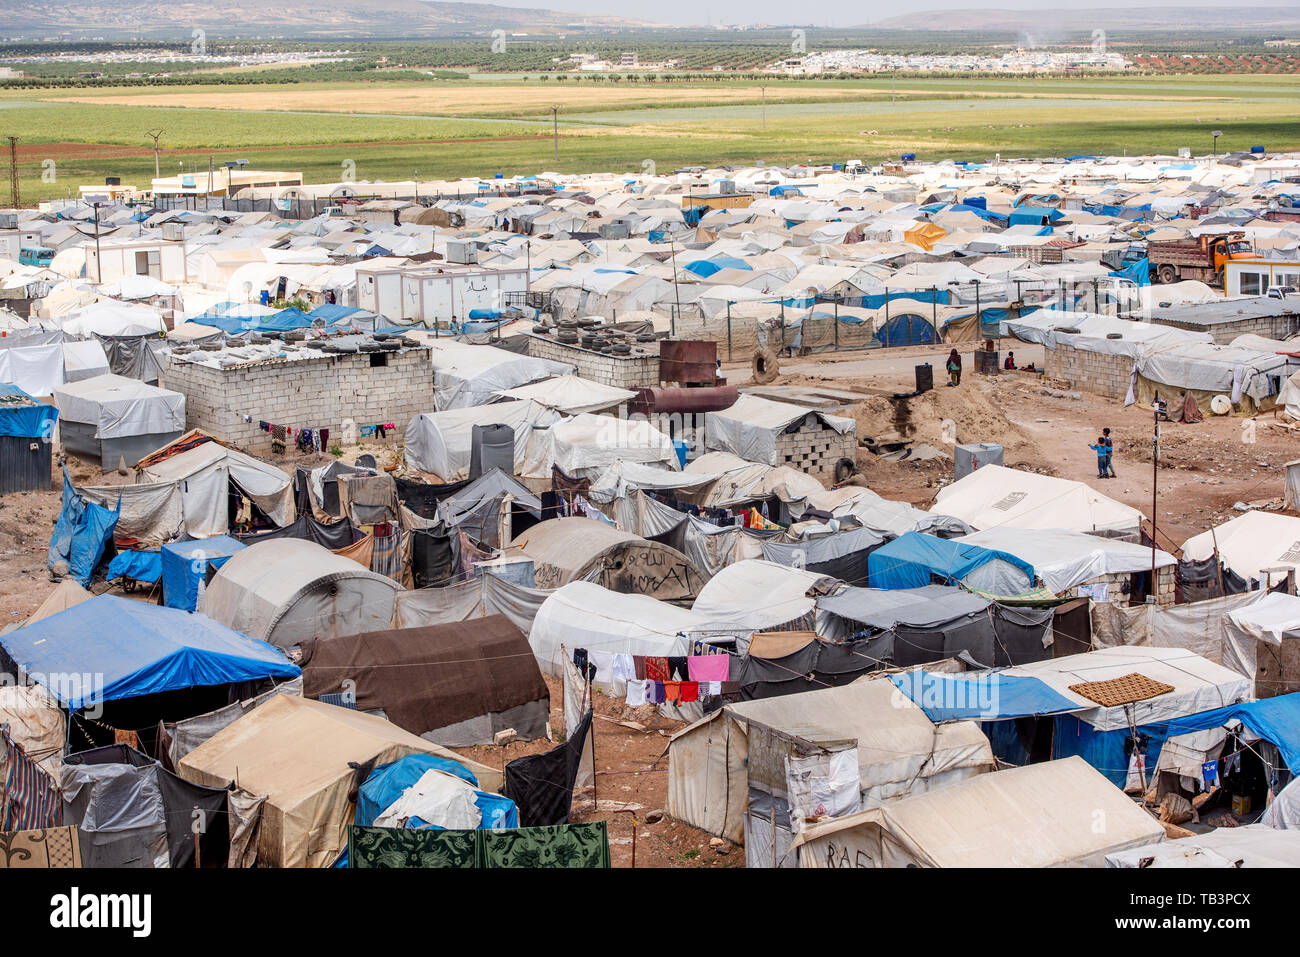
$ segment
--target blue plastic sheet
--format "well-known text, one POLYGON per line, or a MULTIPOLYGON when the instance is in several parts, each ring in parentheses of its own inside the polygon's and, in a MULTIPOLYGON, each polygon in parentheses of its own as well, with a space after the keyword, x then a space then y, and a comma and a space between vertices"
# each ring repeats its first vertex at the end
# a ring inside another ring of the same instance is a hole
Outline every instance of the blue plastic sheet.
POLYGON ((106 579, 111 582, 123 577, 151 584, 157 583, 162 574, 161 555, 159 551, 142 551, 124 550, 115 555, 109 564, 106 579))
POLYGON ((102 594, 48 618, 27 625, 0 638, 0 642, 14 662, 41 683, 69 710, 79 710, 90 704, 203 686, 214 686, 265 678, 289 680, 302 674, 278 648, 235 631, 203 615, 102 594))
MULTIPOLYGON (((42 403, 27 405, 0 403, 0 436, 10 436, 28 438, 48 438, 58 417, 58 410, 55 406, 42 403)), ((30 400, 33 398, 16 385, 0 383, 0 396, 7 396, 30 400)))
POLYGON ((219 568, 234 554, 247 546, 233 538, 224 535, 203 539, 169 543, 161 548, 161 570, 163 601, 166 606, 193 612, 197 606, 200 583, 206 581, 208 568, 219 568))
POLYGON ((963 719, 990 721, 1036 715, 1045 715, 1079 710, 1079 706, 1058 693, 1039 679, 1027 676, 1011 676, 998 672, 963 675, 935 674, 919 670, 891 676, 891 681, 935 722, 963 719))
POLYGON ((67 562, 68 576, 87 588, 116 525, 120 507, 110 510, 84 499, 76 492, 66 467, 63 471, 64 482, 61 509, 52 534, 47 557, 47 565, 53 573, 57 561, 67 562))
POLYGON ((975 569, 994 559, 1000 559, 1021 569, 1032 582, 1036 573, 1031 565, 1011 554, 917 532, 909 532, 875 550, 867 560, 870 587, 892 589, 921 587, 931 584, 931 575, 936 576, 948 583, 958 583, 975 569))

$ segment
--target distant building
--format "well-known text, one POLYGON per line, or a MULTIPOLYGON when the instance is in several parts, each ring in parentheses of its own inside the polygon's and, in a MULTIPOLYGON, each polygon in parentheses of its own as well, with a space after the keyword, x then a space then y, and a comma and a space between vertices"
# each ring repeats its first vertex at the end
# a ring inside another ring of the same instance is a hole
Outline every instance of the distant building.
POLYGON ((215 197, 226 196, 244 187, 270 187, 303 185, 302 172, 293 172, 234 169, 221 165, 211 169, 152 179, 152 188, 155 198, 176 197, 215 197))

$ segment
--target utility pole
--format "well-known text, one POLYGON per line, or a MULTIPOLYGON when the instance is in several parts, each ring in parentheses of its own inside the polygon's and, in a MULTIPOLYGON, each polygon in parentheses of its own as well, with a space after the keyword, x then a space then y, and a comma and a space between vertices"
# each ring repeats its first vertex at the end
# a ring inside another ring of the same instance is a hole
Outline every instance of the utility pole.
POLYGON ((154 129, 146 132, 146 136, 153 139, 155 158, 155 178, 160 178, 159 155, 159 140, 165 131, 161 129, 154 129))
POLYGON ((102 284, 102 259, 100 247, 99 209, 101 204, 96 201, 93 205, 94 213, 95 241, 97 268, 96 285, 102 284))
POLYGON ((554 158, 557 165, 559 160, 558 149, 558 106, 552 106, 553 120, 553 131, 554 153, 554 158))
POLYGON ((10 147, 10 154, 11 206, 17 209, 20 203, 20 194, 16 148, 19 137, 12 135, 7 135, 10 147))
POLYGON ((1159 418, 1162 403, 1157 393, 1153 405, 1153 427, 1152 444, 1153 466, 1152 522, 1151 571, 1148 598, 1149 602, 1153 601, 1157 593, 1156 566, 1157 495, 1159 436, 1160 431, 1159 418))

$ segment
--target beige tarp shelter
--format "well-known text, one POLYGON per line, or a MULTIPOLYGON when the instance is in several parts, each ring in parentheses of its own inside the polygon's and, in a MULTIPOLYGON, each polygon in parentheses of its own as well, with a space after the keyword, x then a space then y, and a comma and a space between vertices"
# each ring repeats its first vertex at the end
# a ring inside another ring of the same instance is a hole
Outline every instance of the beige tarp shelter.
POLYGON ((397 583, 315 543, 306 540, 283 538, 258 542, 233 555, 210 580, 197 610, 237 631, 281 647, 289 647, 311 638, 323 638, 387 629, 392 618, 397 583))
POLYGON ((15 623, 5 627, 5 633, 52 616, 77 605, 92 598, 93 594, 73 579, 68 578, 61 581, 34 612, 21 624, 15 623))
POLYGON ((0 684, 0 724, 8 724, 10 735, 41 768, 54 776, 57 782, 66 738, 66 717, 57 700, 40 684, 21 686, 0 684))
POLYGON ((185 756, 177 769, 183 778, 205 786, 224 787, 233 782, 250 793, 266 797, 258 844, 258 863, 274 867, 330 867, 346 846, 346 829, 356 809, 349 796, 355 774, 348 762, 385 764, 415 753, 431 754, 457 762, 471 771, 484 791, 499 791, 503 774, 418 737, 377 716, 300 697, 279 695, 235 721, 185 756))
POLYGON ((535 562, 535 582, 537 588, 556 588, 574 581, 594 582, 612 591, 645 595, 662 600, 693 598, 704 584, 706 578, 687 556, 670 547, 614 528, 600 521, 581 517, 569 517, 546 521, 531 527, 511 543, 535 562))
MULTIPOLYGON (((964 721, 936 725, 888 680, 863 679, 845 686, 727 705, 674 735, 670 741, 667 811, 674 818, 738 843, 751 837, 744 818, 754 810, 748 796, 755 784, 782 798, 785 780, 771 780, 765 769, 782 763, 761 758, 755 736, 760 733, 770 755, 772 738, 856 742, 862 804, 871 806, 937 788, 995 769, 990 743, 974 722, 964 721)), ((770 826, 765 836, 768 843, 772 842, 770 826)))
POLYGON ((795 838, 800 867, 833 868, 928 867, 1018 867, 1101 866, 1108 853, 1161 842, 1166 834, 1162 825, 1081 758, 1073 757, 982 775, 951 786, 813 826, 795 838))

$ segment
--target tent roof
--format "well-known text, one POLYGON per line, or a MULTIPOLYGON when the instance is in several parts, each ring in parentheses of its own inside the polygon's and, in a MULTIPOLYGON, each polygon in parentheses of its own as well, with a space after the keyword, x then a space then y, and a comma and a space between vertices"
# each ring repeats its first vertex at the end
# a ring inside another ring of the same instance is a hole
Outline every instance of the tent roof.
POLYGON ((939 491, 931 511, 959 518, 978 530, 1001 526, 1036 529, 1063 529, 1079 531, 1125 530, 1139 527, 1143 517, 1140 511, 1101 494, 1083 483, 995 465, 986 465, 939 491))
POLYGON ((1149 868, 1177 868, 1300 867, 1300 831, 1289 829, 1277 829, 1261 823, 1242 827, 1218 828, 1207 833, 1128 849, 1106 855, 1106 867, 1149 868))
POLYGON ((757 560, 744 560, 728 566, 715 575, 700 591, 692 607, 697 617, 713 625, 752 631, 778 627, 811 614, 815 607, 815 599, 808 593, 820 584, 833 584, 835 579, 770 562, 757 560))
POLYGON ((1101 732, 1129 728, 1130 720, 1140 726, 1210 711, 1249 700, 1252 692, 1251 680, 1184 649, 1125 645, 1025 664, 1005 670, 1002 674, 1037 678, 1080 709, 1079 718, 1101 732), (1131 704, 1105 708, 1071 690, 1070 685, 1114 679, 1135 673, 1172 686, 1173 691, 1131 704))
POLYGON ((524 634, 503 614, 468 621, 335 637, 303 644, 304 694, 313 697, 341 690, 345 678, 354 681, 356 706, 363 711, 381 709, 394 724, 418 735, 486 714, 502 712, 550 696, 524 634))
MULTIPOLYGON (((997 526, 964 536, 959 541, 1015 555, 1031 564, 1048 589, 1058 594, 1077 585, 1104 575, 1137 572, 1151 569, 1152 551, 1149 547, 1081 532, 1056 529, 1032 529, 1007 526, 997 526)), ((1156 550, 1156 567, 1166 567, 1176 564, 1176 558, 1162 551, 1156 550)))
POLYGON ((69 681, 52 681, 46 686, 71 711, 94 702, 128 698, 199 686, 219 685, 267 677, 289 679, 301 673, 279 650, 264 642, 247 637, 202 615, 102 594, 6 635, 0 641, 12 659, 32 676, 69 675, 69 681), (102 676, 102 688, 82 684, 81 675, 102 676))
POLYGON ((1300 518, 1261 511, 1250 511, 1218 526, 1214 529, 1189 538, 1183 545, 1183 558, 1198 561, 1214 556, 1217 547, 1218 556, 1227 568, 1247 579, 1260 578, 1263 568, 1289 567, 1300 568, 1300 551, 1293 546, 1300 539, 1300 518))
POLYGON ((816 602, 818 609, 877 629, 888 629, 899 623, 915 626, 940 624, 988 608, 990 601, 961 588, 943 585, 927 585, 919 588, 895 589, 849 587, 833 595, 820 597, 816 602))
POLYGON ((795 840, 796 847, 861 826, 882 829, 908 861, 936 867, 1042 867, 1097 862, 1105 853, 1162 841, 1165 828, 1084 761, 1077 756, 982 775, 873 809, 812 826, 795 840), (1106 828, 1095 827, 1099 812, 1105 815, 1106 828))

